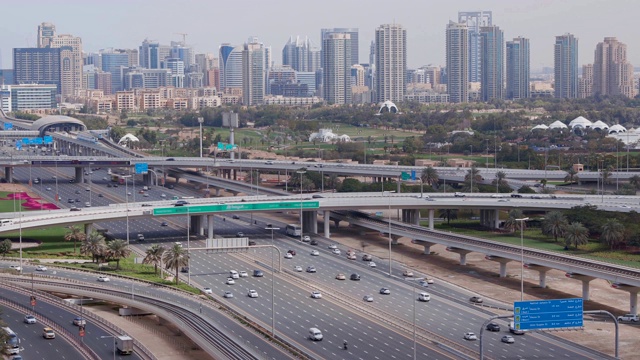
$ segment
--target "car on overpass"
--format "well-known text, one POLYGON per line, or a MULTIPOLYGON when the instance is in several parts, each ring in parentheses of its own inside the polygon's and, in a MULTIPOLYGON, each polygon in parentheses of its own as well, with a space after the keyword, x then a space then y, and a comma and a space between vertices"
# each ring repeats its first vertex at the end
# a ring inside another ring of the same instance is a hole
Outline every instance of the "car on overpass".
POLYGON ((640 320, 638 315, 636 314, 624 314, 626 315, 618 316, 617 319, 620 322, 637 322, 640 320))

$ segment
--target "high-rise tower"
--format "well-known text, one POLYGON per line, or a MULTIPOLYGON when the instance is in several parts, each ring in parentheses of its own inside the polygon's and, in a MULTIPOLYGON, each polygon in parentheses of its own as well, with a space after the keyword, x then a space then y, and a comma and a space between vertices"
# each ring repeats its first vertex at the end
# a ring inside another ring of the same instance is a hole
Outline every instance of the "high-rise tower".
MULTIPOLYGON (((326 28, 321 30, 321 39, 324 39, 326 35, 333 33, 342 33, 349 34, 351 43, 350 48, 350 57, 352 64, 351 65, 359 63, 359 44, 358 40, 359 36, 359 28, 332 28, 328 29, 326 28)), ((322 46, 322 51, 324 51, 324 46, 322 46)))
POLYGON ((375 70, 376 102, 383 102, 388 100, 400 102, 404 100, 404 94, 406 90, 406 62, 407 58, 406 41, 406 30, 400 24, 385 24, 378 27, 375 32, 375 70))
POLYGON ((578 40, 573 34, 567 33, 567 34, 556 37, 554 48, 554 90, 556 98, 576 98, 578 95, 578 40))
POLYGON ((456 23, 450 20, 446 30, 446 50, 447 92, 451 103, 468 102, 468 90, 469 84, 468 69, 469 63, 468 59, 469 53, 468 28, 465 23, 456 23))
POLYGON ((352 64, 351 55, 351 35, 347 33, 325 33, 322 43, 323 95, 325 101, 334 104, 351 104, 351 92, 350 69, 352 64))
POLYGON ((468 82, 481 82, 481 41, 480 28, 484 26, 492 26, 492 11, 473 11, 471 12, 458 12, 458 22, 466 24, 468 27, 468 70, 468 82))
POLYGON ((530 98, 530 88, 529 84, 530 78, 530 61, 529 38, 518 37, 506 43, 506 99, 513 99, 530 98))
POLYGON ((41 48, 50 47, 53 39, 56 34, 56 29, 54 24, 44 22, 38 26, 37 48, 41 48))
POLYGON ((633 67, 627 60, 627 48, 626 44, 620 42, 614 37, 605 37, 604 41, 596 45, 595 56, 593 67, 593 95, 597 94, 604 95, 623 95, 631 98, 635 96, 635 90, 633 84, 633 67))
POLYGON ((483 101, 488 101, 492 99, 503 99, 504 67, 504 39, 503 32, 498 26, 493 25, 480 27, 481 43, 481 97, 483 101))
POLYGON ((265 92, 265 73, 266 69, 265 48, 263 44, 258 42, 257 39, 253 38, 243 45, 242 60, 242 72, 243 104, 248 106, 253 105, 258 105, 263 103, 265 92))
POLYGON ((243 46, 233 46, 227 43, 220 45, 219 53, 220 85, 220 91, 233 91, 230 89, 242 89, 242 58, 243 46))

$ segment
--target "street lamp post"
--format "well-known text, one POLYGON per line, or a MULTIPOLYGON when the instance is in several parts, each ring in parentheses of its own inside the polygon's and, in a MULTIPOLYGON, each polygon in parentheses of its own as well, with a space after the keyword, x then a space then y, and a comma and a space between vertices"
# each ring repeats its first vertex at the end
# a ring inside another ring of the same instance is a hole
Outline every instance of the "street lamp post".
POLYGON ((389 251, 389 277, 393 276, 392 275, 392 265, 391 263, 392 259, 392 255, 391 251, 392 245, 391 224, 391 193, 393 193, 396 191, 384 191, 383 194, 386 193, 388 197, 388 239, 389 245, 388 243, 389 251))
POLYGON ((520 222, 521 238, 521 288, 520 301, 523 301, 524 283, 523 279, 524 259, 524 255, 523 234, 523 230, 524 222, 530 219, 527 217, 525 218, 515 219, 515 220, 520 222))
POLYGON ((189 208, 187 205, 187 255, 188 253, 187 260, 187 268, 188 284, 191 285, 190 278, 190 273, 191 275, 190 268, 190 217, 189 208))
POLYGON ((275 327, 274 296, 274 280, 275 276, 274 267, 274 261, 273 257, 274 253, 273 251, 274 247, 274 231, 276 230, 280 230, 280 228, 276 228, 272 226, 268 226, 264 229, 272 231, 271 232, 271 247, 272 245, 271 259, 272 279, 271 283, 272 287, 271 286, 272 316, 272 337, 276 338, 275 337, 275 327))
POLYGON ((301 170, 296 171, 300 176, 299 182, 300 188, 300 239, 301 243, 303 240, 303 188, 303 176, 306 172, 306 170, 301 170))
POLYGON ((115 360, 116 358, 116 338, 118 338, 114 335, 108 335, 106 336, 100 336, 101 339, 109 338, 113 338, 113 359, 115 360))
POLYGON ((203 128, 202 128, 204 120, 204 118, 202 117, 198 117, 197 119, 199 124, 200 142, 200 158, 204 157, 203 156, 203 142, 202 138, 203 136, 202 132, 203 128))
MULTIPOLYGON (((413 360, 417 360, 416 341, 416 300, 415 284, 412 284, 412 291, 413 313, 413 360)), ((426 279, 424 278, 416 278, 414 279, 408 279, 409 281, 416 282, 426 279)))
POLYGON ((124 179, 125 185, 125 189, 126 195, 125 193, 126 203, 126 235, 127 245, 131 244, 130 243, 129 226, 129 214, 128 201, 129 197, 128 192, 128 183, 127 179, 132 176, 130 175, 123 175, 122 178, 124 179))

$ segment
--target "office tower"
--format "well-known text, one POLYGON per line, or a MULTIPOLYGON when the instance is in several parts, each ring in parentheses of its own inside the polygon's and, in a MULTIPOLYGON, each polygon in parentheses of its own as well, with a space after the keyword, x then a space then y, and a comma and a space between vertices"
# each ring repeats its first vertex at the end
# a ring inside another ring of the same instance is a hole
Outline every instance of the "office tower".
MULTIPOLYGON (((45 109, 55 109, 57 106, 56 98, 57 90, 57 86, 52 84, 51 85, 43 84, 25 84, 23 85, 6 85, 0 86, 0 94, 2 94, 2 98, 4 98, 8 95, 11 103, 8 107, 8 111, 19 111, 45 109)), ((3 109, 6 105, 4 99, 2 102, 3 109)))
POLYGON ((354 86, 361 87, 365 86, 365 69, 362 65, 358 64, 356 64, 351 66, 351 85, 354 86))
POLYGON ((177 88, 184 88, 185 72, 185 64, 181 59, 177 58, 169 58, 164 61, 165 66, 164 68, 171 70, 171 85, 177 88))
POLYGON ((170 58, 177 58, 183 61, 185 67, 187 67, 195 62, 195 53, 192 47, 189 46, 183 42, 178 42, 172 41, 170 47, 170 58))
POLYGON ((481 82, 481 41, 480 28, 484 26, 492 26, 492 11, 473 11, 471 12, 458 12, 458 22, 466 24, 468 28, 468 64, 467 68, 468 72, 468 82, 481 82))
POLYGON ((112 90, 111 79, 112 81, 111 74, 107 72, 99 72, 94 73, 94 83, 95 89, 102 90, 104 94, 108 95, 114 93, 112 90))
MULTIPOLYGON (((323 40, 326 35, 333 33, 338 33, 349 34, 351 43, 350 48, 350 56, 352 63, 351 65, 359 63, 359 46, 358 35, 359 31, 358 28, 326 28, 321 30, 321 40, 323 40)), ((324 51, 324 45, 322 45, 322 51, 324 51)))
POLYGON ((593 96, 594 67, 594 64, 587 64, 582 66, 582 72, 581 76, 578 81, 579 81, 578 98, 587 98, 593 96))
POLYGON ((462 23, 456 23, 450 20, 446 30, 446 65, 447 91, 451 103, 468 102, 469 75, 468 70, 469 62, 468 58, 469 52, 468 28, 466 24, 462 23))
POLYGON ((235 46, 225 43, 220 46, 219 53, 220 84, 220 91, 231 91, 231 89, 242 89, 242 53, 244 49, 243 46, 235 46))
POLYGON ((130 90, 136 88, 153 89, 161 87, 168 87, 173 85, 172 73, 170 69, 147 69, 139 67, 132 67, 128 68, 122 69, 123 75, 123 90, 130 90))
POLYGON ((530 74, 530 57, 529 38, 518 37, 506 43, 506 99, 521 99, 530 97, 530 88, 529 84, 530 74))
POLYGON ((122 70, 129 67, 129 55, 126 53, 119 50, 108 49, 100 50, 102 61, 102 71, 107 72, 111 74, 111 86, 112 90, 111 94, 115 93, 124 89, 122 82, 122 70))
POLYGON ((352 63, 351 56, 352 52, 351 41, 351 35, 347 33, 332 33, 325 33, 322 43, 322 54, 323 60, 322 64, 323 74, 323 96, 325 101, 331 104, 347 104, 351 103, 351 92, 350 69, 352 63))
POLYGON ((306 72, 313 72, 321 67, 320 58, 320 51, 314 47, 310 40, 306 38, 303 40, 298 37, 294 40, 291 36, 282 51, 282 64, 291 66, 295 71, 306 72))
POLYGON ((139 50, 137 49, 123 49, 119 51, 121 51, 127 54, 128 56, 128 66, 130 67, 139 66, 139 50))
POLYGON ((481 46, 481 99, 484 101, 489 101, 493 99, 503 99, 504 70, 504 40, 503 31, 497 26, 493 25, 491 26, 484 26, 480 28, 481 46))
POLYGON ((38 30, 37 47, 40 48, 50 47, 53 39, 56 33, 56 29, 54 24, 44 22, 38 26, 38 30))
POLYGON ((145 39, 142 44, 139 48, 139 66, 150 69, 160 69, 159 45, 160 44, 156 42, 152 42, 147 39, 145 39))
POLYGON ((214 54, 209 53, 205 54, 195 54, 195 62, 198 66, 203 75, 203 86, 214 86, 209 76, 208 75, 209 71, 213 69, 218 67, 218 60, 214 54))
POLYGON ((385 24, 378 27, 375 32, 375 43, 376 49, 375 53, 376 89, 376 102, 383 102, 388 100, 396 102, 403 101, 406 88, 405 80, 407 67, 406 66, 407 55, 406 48, 406 31, 400 24, 385 24))
POLYGON ((596 47, 593 68, 593 95, 623 95, 630 98, 635 97, 635 90, 633 84, 633 66, 627 61, 627 48, 626 44, 620 42, 614 37, 605 37, 603 42, 598 43, 596 47))
POLYGON ((55 84, 60 92, 61 70, 60 58, 61 49, 57 48, 13 48, 14 80, 14 84, 55 84))
POLYGON ((427 78, 429 83, 431 84, 432 88, 434 88, 442 83, 441 76, 441 68, 438 66, 427 65, 422 67, 425 73, 425 77, 427 78))
POLYGON ((576 98, 578 94, 578 39, 571 34, 567 34, 556 37, 554 48, 554 94, 556 98, 576 98))
POLYGON ((75 95, 75 91, 82 88, 82 69, 83 65, 82 50, 82 42, 81 38, 66 34, 54 36, 51 40, 50 48, 61 48, 61 86, 60 93, 63 98, 73 96, 75 95))
POLYGON ((249 106, 262 104, 264 99, 265 91, 265 52, 264 45, 255 39, 249 39, 249 42, 244 44, 242 54, 242 74, 243 104, 249 106))

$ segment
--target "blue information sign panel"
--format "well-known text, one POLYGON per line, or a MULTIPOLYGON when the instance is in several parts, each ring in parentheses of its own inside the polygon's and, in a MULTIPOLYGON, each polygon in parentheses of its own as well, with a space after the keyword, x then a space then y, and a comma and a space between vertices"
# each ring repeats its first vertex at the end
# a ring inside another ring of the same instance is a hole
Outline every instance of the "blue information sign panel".
POLYGON ((148 163, 136 163, 135 166, 135 173, 138 174, 147 174, 148 172, 148 163))
POLYGON ((13 129, 13 124, 9 122, 5 122, 7 123, 4 123, 4 130, 9 130, 13 129))
POLYGON ((44 144, 51 144, 53 143, 53 139, 52 136, 48 135, 47 135, 43 137, 44 144))
POLYGON ((536 330, 566 328, 583 327, 583 298, 571 298, 569 299, 543 300, 531 301, 518 301, 514 302, 514 325, 517 330, 536 330))

